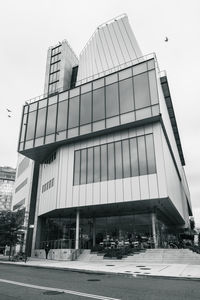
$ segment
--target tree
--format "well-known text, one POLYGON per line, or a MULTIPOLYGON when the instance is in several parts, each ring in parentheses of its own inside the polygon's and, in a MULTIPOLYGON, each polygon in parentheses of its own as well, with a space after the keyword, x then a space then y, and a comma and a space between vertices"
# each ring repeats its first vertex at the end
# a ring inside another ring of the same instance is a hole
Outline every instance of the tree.
POLYGON ((10 247, 9 258, 10 260, 10 258, 12 247, 21 242, 22 234, 21 235, 22 231, 24 222, 25 209, 21 210, 16 211, 18 212, 8 211, 0 211, 0 246, 1 246, 5 247, 6 245, 10 247))

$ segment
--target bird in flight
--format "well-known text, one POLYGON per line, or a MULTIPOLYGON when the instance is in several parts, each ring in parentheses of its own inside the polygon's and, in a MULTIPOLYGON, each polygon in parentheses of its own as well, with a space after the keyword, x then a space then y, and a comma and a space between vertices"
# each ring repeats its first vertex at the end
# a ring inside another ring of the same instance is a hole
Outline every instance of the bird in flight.
POLYGON ((8 115, 9 118, 11 118, 11 115, 8 115))
POLYGON ((165 42, 168 42, 168 37, 165 37, 165 42))
POLYGON ((7 108, 5 109, 9 112, 11 112, 11 110, 7 108))

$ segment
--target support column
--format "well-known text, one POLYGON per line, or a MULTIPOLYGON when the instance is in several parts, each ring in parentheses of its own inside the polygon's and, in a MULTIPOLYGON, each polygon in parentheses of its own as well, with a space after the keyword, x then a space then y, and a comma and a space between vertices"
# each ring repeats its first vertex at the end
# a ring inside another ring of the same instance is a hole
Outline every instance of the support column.
POLYGON ((93 218, 93 227, 92 236, 92 240, 93 248, 96 244, 96 220, 97 219, 93 218))
POLYGON ((76 234, 75 245, 75 249, 79 249, 79 225, 80 215, 79 210, 77 210, 76 215, 76 234))
POLYGON ((152 229, 153 239, 155 247, 156 249, 158 246, 157 242, 156 227, 156 214, 154 213, 151 214, 152 224, 152 229))

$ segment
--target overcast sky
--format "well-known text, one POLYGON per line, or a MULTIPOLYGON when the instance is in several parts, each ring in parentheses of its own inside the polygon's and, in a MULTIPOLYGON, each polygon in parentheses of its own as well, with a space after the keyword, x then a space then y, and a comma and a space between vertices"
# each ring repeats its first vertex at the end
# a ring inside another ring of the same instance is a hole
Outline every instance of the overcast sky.
POLYGON ((98 25, 123 13, 127 13, 132 28, 143 53, 144 54, 155 52, 157 56, 160 68, 167 71, 169 84, 186 163, 185 169, 188 180, 196 223, 200 227, 200 160, 199 156, 200 148, 200 75, 200 0, 170 0, 166 1, 158 0, 78 0, 74 1, 66 0, 8 0, 1 1, 0 10, 0 84, 1 88, 0 113, 0 166, 7 166, 16 167, 17 157, 17 146, 22 106, 25 101, 43 93, 47 48, 66 38, 78 55, 98 25), (13 110, 10 119, 5 108, 13 110), (166 36, 170 39, 166 44, 164 40, 166 36))

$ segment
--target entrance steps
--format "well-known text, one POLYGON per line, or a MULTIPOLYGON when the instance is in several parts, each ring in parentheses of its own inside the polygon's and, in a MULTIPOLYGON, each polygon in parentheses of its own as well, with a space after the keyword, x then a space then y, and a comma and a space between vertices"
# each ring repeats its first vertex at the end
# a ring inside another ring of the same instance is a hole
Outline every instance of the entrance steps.
POLYGON ((132 263, 159 263, 168 264, 166 263, 173 264, 196 264, 200 265, 200 254, 192 252, 191 250, 187 249, 148 249, 144 252, 128 256, 127 257, 122 259, 124 261, 132 263))
POLYGON ((87 262, 92 261, 103 261, 103 254, 93 253, 91 253, 91 250, 86 249, 85 248, 79 256, 77 260, 79 261, 83 261, 87 262))

